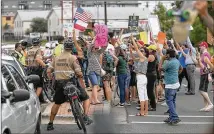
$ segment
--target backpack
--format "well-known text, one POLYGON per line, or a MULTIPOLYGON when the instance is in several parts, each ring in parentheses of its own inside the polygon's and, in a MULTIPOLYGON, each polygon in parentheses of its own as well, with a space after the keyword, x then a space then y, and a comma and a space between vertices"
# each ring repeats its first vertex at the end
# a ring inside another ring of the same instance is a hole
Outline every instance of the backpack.
POLYGON ((114 60, 112 56, 108 53, 104 53, 103 56, 103 62, 102 66, 103 64, 103 68, 106 72, 107 71, 113 72, 114 68, 114 60))

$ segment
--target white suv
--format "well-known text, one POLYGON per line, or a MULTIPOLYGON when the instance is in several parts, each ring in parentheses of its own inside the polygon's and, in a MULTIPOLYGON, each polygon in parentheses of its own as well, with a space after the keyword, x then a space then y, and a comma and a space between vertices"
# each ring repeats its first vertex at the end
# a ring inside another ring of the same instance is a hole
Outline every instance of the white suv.
POLYGON ((22 74, 19 70, 23 68, 18 68, 17 65, 14 65, 15 62, 13 63, 6 60, 2 59, 1 74, 1 108, 2 112, 1 121, 2 132, 0 132, 4 134, 19 133, 32 133, 39 134, 41 133, 40 128, 41 120, 40 103, 38 98, 36 95, 35 91, 31 88, 30 88, 28 83, 32 83, 40 81, 39 80, 39 76, 35 75, 25 76, 23 74, 24 71, 22 69, 22 74))

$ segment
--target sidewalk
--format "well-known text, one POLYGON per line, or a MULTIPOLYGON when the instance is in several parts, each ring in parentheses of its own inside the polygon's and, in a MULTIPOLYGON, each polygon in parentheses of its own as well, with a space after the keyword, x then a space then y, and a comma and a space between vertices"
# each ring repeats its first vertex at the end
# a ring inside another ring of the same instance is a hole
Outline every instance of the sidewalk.
MULTIPOLYGON (((101 104, 95 105, 90 105, 89 114, 89 116, 93 116, 95 114, 100 114, 98 115, 106 114, 110 114, 110 110, 111 106, 110 103, 103 102, 105 103, 101 104)), ((62 104, 57 114, 55 119, 58 120, 58 119, 63 120, 69 119, 70 120, 69 118, 73 119, 73 117, 72 112, 68 112, 68 109, 70 109, 70 105, 69 102, 66 102, 62 104)), ((54 103, 49 103, 45 109, 42 113, 42 118, 47 120, 47 118, 48 120, 51 112, 51 109, 54 103)), ((98 94, 99 98, 98 98, 101 102, 103 94, 103 93, 102 89, 98 94)), ((88 93, 90 97, 91 95, 92 91, 87 91, 87 93, 88 93)))

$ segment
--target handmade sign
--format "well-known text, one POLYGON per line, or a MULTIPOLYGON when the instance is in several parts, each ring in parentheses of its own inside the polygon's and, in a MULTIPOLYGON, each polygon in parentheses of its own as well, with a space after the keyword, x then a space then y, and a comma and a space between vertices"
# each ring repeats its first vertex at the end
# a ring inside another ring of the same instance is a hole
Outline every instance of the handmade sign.
POLYGON ((144 42, 146 44, 148 44, 148 33, 146 32, 140 32, 140 40, 144 42))
POLYGON ((159 20, 157 15, 150 15, 148 19, 149 26, 152 33, 153 38, 154 37, 157 37, 158 36, 158 32, 162 31, 160 29, 160 25, 159 20))
POLYGON ((95 26, 96 38, 95 42, 95 46, 100 47, 106 46, 108 43, 108 29, 106 25, 102 25, 98 24, 96 25, 95 26))
POLYGON ((166 38, 166 34, 163 32, 159 32, 158 35, 157 39, 158 37, 158 43, 160 44, 164 44, 166 38))
POLYGON ((63 36, 66 37, 72 37, 73 35, 72 36, 73 27, 72 23, 64 23, 63 26, 63 36))

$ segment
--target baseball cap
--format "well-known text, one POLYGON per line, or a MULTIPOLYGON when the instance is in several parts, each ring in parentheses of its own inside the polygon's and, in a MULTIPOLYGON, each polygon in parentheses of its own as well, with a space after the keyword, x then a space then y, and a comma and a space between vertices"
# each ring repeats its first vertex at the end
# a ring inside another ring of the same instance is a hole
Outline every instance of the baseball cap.
POLYGON ((151 45, 146 48, 150 50, 155 50, 156 51, 157 50, 157 46, 155 45, 151 45))
POLYGON ((140 40, 138 40, 138 43, 142 45, 143 46, 144 46, 144 42, 140 40))
POLYGON ((208 48, 208 44, 204 41, 202 42, 201 42, 199 46, 202 47, 208 48))

